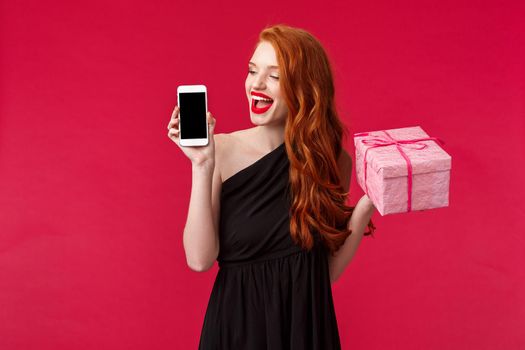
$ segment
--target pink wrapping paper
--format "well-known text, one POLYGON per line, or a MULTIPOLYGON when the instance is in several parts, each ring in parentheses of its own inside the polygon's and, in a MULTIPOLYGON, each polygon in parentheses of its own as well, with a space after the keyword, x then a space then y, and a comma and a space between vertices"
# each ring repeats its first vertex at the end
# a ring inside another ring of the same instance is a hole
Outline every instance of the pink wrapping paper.
POLYGON ((419 126, 409 127, 354 134, 354 142, 356 150, 356 170, 358 183, 368 195, 381 215, 444 207, 448 206, 451 162, 451 156, 444 151, 439 144, 444 144, 440 139, 431 137, 419 126), (365 152, 366 154, 366 175, 365 172, 365 152))

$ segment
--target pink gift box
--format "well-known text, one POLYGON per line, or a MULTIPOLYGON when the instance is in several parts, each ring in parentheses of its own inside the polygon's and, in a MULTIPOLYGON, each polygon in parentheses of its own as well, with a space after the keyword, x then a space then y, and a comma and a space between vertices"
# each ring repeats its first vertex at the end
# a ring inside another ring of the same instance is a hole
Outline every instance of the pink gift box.
POLYGON ((420 126, 402 128, 368 132, 354 134, 354 142, 356 150, 356 170, 358 183, 372 201, 381 215, 444 207, 448 206, 451 162, 451 156, 444 151, 440 146, 444 142, 437 138, 428 136, 420 126))

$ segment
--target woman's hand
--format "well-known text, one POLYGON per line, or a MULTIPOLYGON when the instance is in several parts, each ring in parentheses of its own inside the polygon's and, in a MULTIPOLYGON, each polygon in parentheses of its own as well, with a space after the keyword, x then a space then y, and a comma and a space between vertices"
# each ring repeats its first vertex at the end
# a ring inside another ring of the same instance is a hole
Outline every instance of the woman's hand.
POLYGON ((198 166, 207 165, 214 166, 215 158, 214 127, 215 128, 216 121, 210 112, 207 112, 207 119, 209 134, 209 143, 205 146, 180 146, 179 129, 179 114, 180 110, 179 106, 176 105, 168 125, 168 137, 178 145, 183 152, 190 160, 194 166, 198 166))
POLYGON ((368 196, 367 194, 364 194, 360 199, 356 205, 356 209, 359 205, 359 210, 360 212, 373 213, 376 209, 372 201, 368 196))

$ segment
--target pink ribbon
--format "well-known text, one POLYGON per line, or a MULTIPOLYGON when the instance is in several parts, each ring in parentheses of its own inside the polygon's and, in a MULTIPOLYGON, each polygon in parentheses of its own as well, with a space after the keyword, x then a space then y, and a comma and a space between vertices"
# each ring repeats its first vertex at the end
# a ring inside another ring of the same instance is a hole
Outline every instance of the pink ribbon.
MULTIPOLYGON (((396 147, 407 163, 407 169, 408 173, 407 180, 408 184, 407 188, 408 194, 407 207, 407 211, 411 212, 412 182, 412 165, 410 160, 402 148, 405 148, 417 150, 421 150, 427 147, 429 145, 422 143, 418 143, 421 141, 426 141, 431 140, 443 145, 444 143, 441 139, 433 137, 405 140, 396 140, 385 130, 381 130, 386 136, 386 138, 376 136, 360 141, 364 144, 370 146, 366 150, 364 156, 364 173, 365 191, 368 196, 367 175, 367 154, 370 149, 378 147, 383 147, 392 145, 396 145, 396 147)), ((371 133, 366 132, 362 133, 358 133, 353 136, 357 137, 367 136, 371 133)))

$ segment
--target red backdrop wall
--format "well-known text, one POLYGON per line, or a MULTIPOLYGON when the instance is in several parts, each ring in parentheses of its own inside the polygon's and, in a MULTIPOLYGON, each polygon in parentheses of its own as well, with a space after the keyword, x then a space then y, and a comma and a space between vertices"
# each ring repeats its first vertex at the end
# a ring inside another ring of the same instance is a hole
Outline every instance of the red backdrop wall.
MULTIPOLYGON (((322 41, 332 61, 336 82, 338 109, 351 133, 416 125, 446 142, 444 149, 453 156, 449 207, 401 215, 373 216, 378 230, 374 238, 364 237, 357 255, 332 288, 343 349, 525 349, 525 265, 523 179, 525 154, 524 57, 524 8, 520 1, 398 1, 282 2, 114 1, 91 1, 82 5, 68 1, 11 1, 0 2, 0 349, 196 349, 217 266, 205 273, 192 272, 186 265, 182 239, 191 186, 191 163, 167 136, 166 127, 176 100, 177 84, 207 84, 209 91, 209 108, 217 120, 217 134, 251 127, 244 87, 247 65, 259 31, 267 24, 283 23, 308 29, 322 41)), ((353 175, 350 203, 354 205, 363 193, 353 175)), ((354 154, 352 139, 345 139, 345 149, 354 154)))

